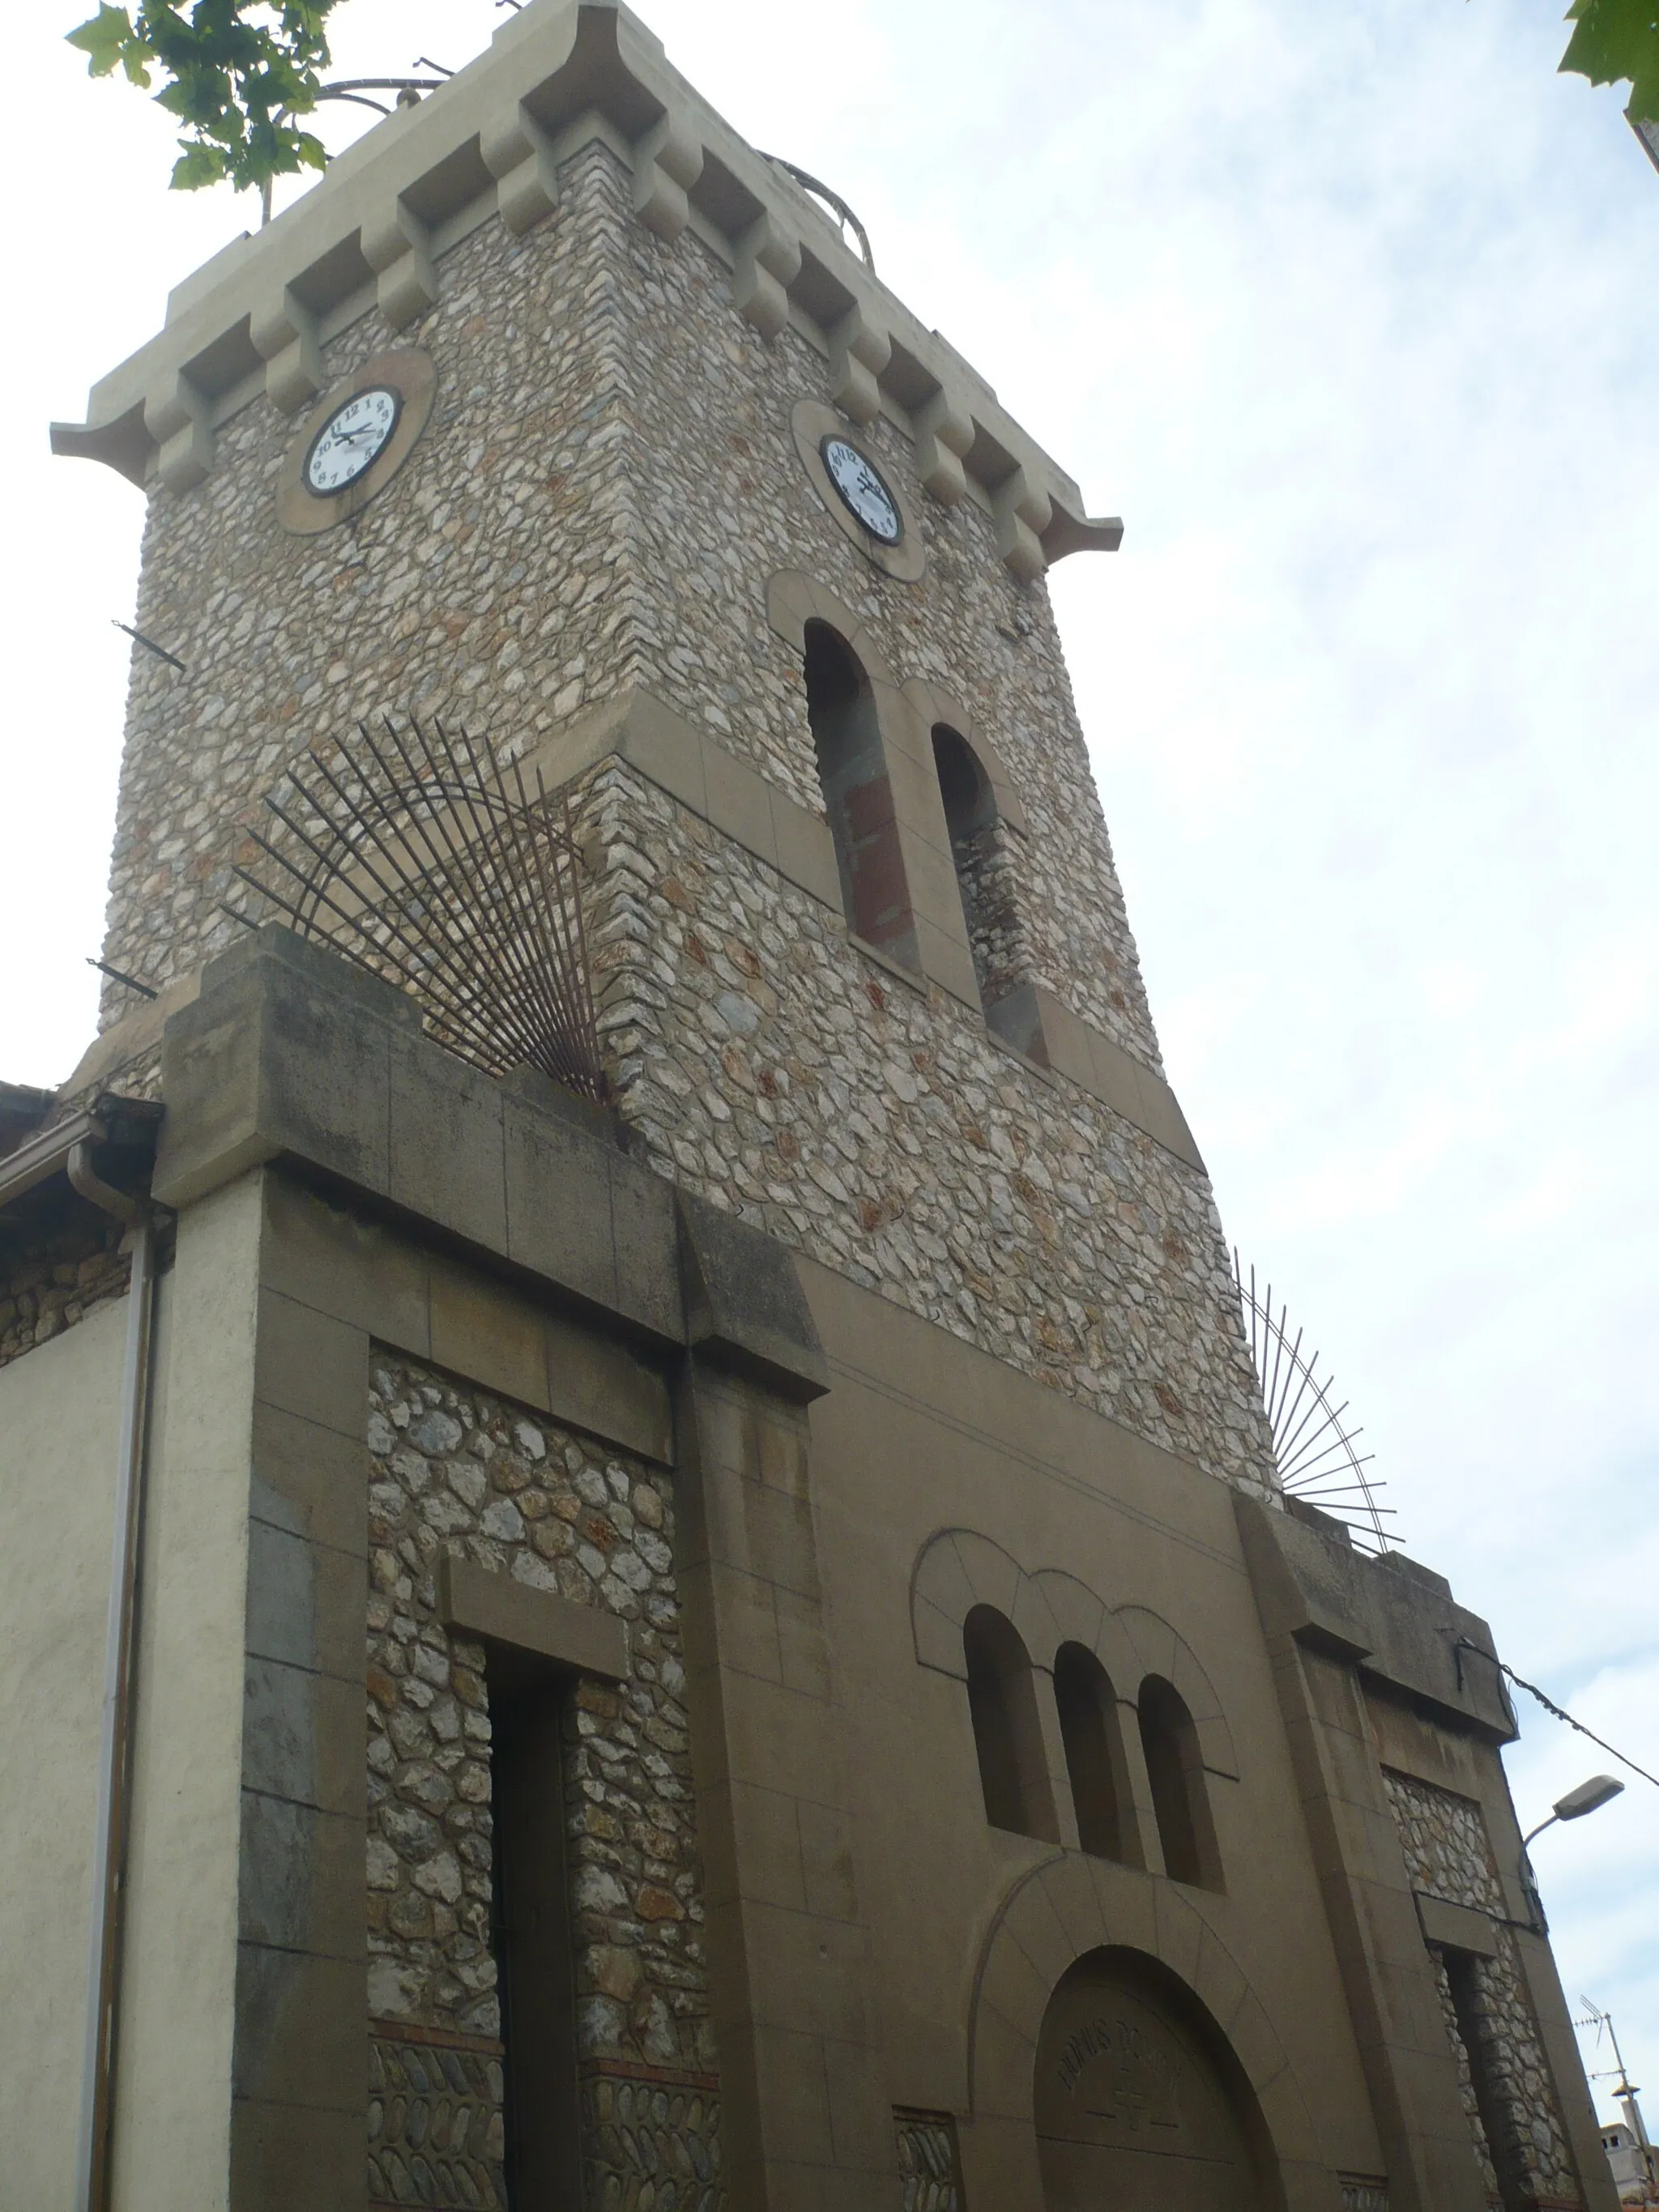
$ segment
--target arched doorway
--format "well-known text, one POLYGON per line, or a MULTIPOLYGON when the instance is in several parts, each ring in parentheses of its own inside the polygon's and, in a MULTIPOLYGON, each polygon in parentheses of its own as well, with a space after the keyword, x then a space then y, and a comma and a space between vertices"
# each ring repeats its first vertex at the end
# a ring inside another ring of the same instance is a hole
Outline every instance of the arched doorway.
POLYGON ((1036 2061, 1035 2115, 1047 2212, 1273 2212, 1282 2200, 1273 2179, 1271 2152, 1250 2087, 1230 2047, 1192 1993, 1156 1960, 1127 1949, 1108 1948, 1079 1959, 1057 1985, 1045 2013, 1036 2061))

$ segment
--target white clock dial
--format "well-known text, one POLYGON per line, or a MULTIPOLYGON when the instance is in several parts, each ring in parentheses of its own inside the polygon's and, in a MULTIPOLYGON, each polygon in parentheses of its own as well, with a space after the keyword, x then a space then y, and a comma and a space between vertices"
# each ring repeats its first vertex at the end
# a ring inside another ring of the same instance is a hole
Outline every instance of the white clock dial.
POLYGON ((312 442, 302 469, 304 484, 313 493, 324 497, 344 489, 362 477, 385 449, 396 428, 402 405, 401 395, 390 386, 376 386, 355 393, 331 413, 312 442))
POLYGON ((825 438, 820 448, 824 466, 843 504, 871 536, 886 546, 896 546, 903 534, 903 520, 896 499, 872 463, 847 441, 832 435, 825 438))

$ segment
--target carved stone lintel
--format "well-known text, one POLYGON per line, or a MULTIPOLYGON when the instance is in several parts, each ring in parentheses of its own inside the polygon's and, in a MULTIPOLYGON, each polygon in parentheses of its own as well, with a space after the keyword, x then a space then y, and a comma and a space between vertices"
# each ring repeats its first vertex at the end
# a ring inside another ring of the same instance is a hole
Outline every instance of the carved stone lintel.
POLYGON ((364 257, 379 278, 377 298, 381 313, 392 329, 400 328, 434 304, 439 297, 439 287, 432 257, 429 235, 421 221, 399 199, 386 219, 363 225, 360 240, 364 257))

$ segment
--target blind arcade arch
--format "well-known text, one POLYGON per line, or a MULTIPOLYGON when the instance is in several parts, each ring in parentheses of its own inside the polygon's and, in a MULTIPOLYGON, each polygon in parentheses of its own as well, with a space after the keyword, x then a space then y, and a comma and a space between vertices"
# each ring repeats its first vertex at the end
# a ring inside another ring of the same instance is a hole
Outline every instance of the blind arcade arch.
POLYGON ((1046 2212, 1251 2212, 1283 2203, 1273 2180, 1271 2148, 1250 2086, 1236 2056, 1198 1999, 1161 1963, 1133 1950, 1112 1947, 1086 1954, 1062 1977, 1049 1999, 1037 2044, 1034 2112, 1046 2212))

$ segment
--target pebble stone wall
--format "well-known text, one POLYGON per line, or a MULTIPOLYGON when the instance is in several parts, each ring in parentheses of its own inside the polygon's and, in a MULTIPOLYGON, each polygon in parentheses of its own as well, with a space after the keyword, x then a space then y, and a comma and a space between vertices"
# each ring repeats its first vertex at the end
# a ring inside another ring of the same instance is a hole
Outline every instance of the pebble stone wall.
POLYGON ((601 999, 600 1025, 626 1114, 659 1170, 1065 1392, 1249 1489, 1267 1486, 1262 1418, 1208 1186, 1146 1136, 1069 1085, 1043 1079, 994 1041, 980 1021, 955 1018, 857 951, 824 908, 743 854, 620 763, 595 772, 582 821, 606 865, 590 932, 601 999))
POLYGON ((955 2122, 951 2115, 898 2110, 895 2114, 902 2212, 963 2212, 963 2197, 955 2122))
POLYGON ((130 1279, 130 1256, 123 1249, 123 1225, 110 1218, 75 1223, 9 1257, 0 1269, 0 1368, 72 1328, 99 1305, 125 1295, 130 1279))
POLYGON ((584 2203, 590 2212, 726 2212, 729 2202, 721 2172, 719 2102, 707 2086, 667 2085, 595 2073, 583 2084, 584 2203))
MULTIPOLYGON (((450 2161, 459 2193, 422 2201, 465 2203, 463 2167, 475 2186, 500 2158, 499 2010, 490 1936, 490 1727, 482 1647, 445 1627, 435 1613, 434 1565, 444 1550, 583 1604, 600 1605, 629 1622, 631 1678, 619 1686, 582 1679, 567 1722, 567 1839, 578 1986, 578 2057, 591 2073, 617 2067, 663 2087, 672 2107, 651 2125, 671 2143, 684 2138, 692 2174, 718 2160, 717 2109, 708 2092, 714 2065, 672 1547, 672 1495, 666 1474, 438 1374, 384 1354, 374 1362, 370 1402, 369 1797, 369 2008, 386 2067, 390 2042, 401 2069, 446 2066, 465 2080, 451 2098, 467 2107, 465 2154, 450 2161)), ((380 2097, 379 2142, 410 2165, 380 2097)), ((617 2185, 629 2202, 625 2158, 617 2185)))
POLYGON ((629 276, 621 288, 628 372, 653 426, 638 478, 643 571, 652 585, 651 682, 681 711, 812 807, 820 807, 798 659, 760 618, 768 575, 803 569, 835 593, 867 629, 900 681, 922 678, 959 699, 996 748, 1020 792, 1031 833, 1019 846, 1020 894, 1035 976, 1150 1066, 1160 1062, 1132 936, 1046 588, 1019 586, 997 556, 991 520, 972 501, 944 507, 921 487, 908 441, 884 416, 858 434, 909 500, 927 547, 928 573, 916 586, 894 582, 870 564, 822 507, 804 479, 788 418, 794 400, 824 397, 823 359, 792 328, 767 348, 729 308, 723 270, 692 235, 669 247, 635 223, 623 230, 629 276))
POLYGON ((1002 822, 995 822, 952 840, 952 851, 981 1001, 989 1011, 1033 976, 1040 963, 1034 958, 1019 896, 1018 859, 1014 833, 1002 822))
MULTIPOLYGON (((1553 2082, 1530 2002, 1513 1930, 1498 1927, 1497 1955, 1469 1961, 1480 2050, 1469 2052, 1458 2022, 1445 1956, 1437 1945, 1431 1951, 1474 2144, 1492 2203, 1500 2203, 1496 2165, 1507 2163, 1521 2179, 1529 2204, 1574 2208, 1583 2202, 1553 2082), (1504 2118, 1505 2136, 1496 2158, 1477 2106, 1474 2067, 1480 2064, 1504 2118)), ((1475 1802, 1422 1781, 1385 1770, 1384 1778, 1413 1887, 1418 1892, 1498 1917, 1505 1910, 1484 1815, 1475 1802)))
MULTIPOLYGON (((110 881, 106 957, 155 988, 192 969, 240 933, 220 904, 240 891, 231 863, 254 856, 237 836, 295 757, 379 712, 447 714, 520 750, 627 680, 639 665, 641 633, 629 479, 619 459, 635 430, 618 378, 620 212, 611 160, 593 150, 566 167, 560 214, 520 240, 491 221, 443 259, 444 300, 416 331, 393 332, 371 314, 329 346, 328 374, 337 379, 385 349, 418 343, 437 356, 441 383, 432 420, 395 487, 348 525, 313 538, 287 535, 274 520, 275 482, 297 427, 261 398, 220 428, 216 471, 192 493, 151 492, 136 625, 186 663, 187 677, 136 649, 110 881)), ((105 1025, 131 1006, 131 995, 110 981, 104 997, 105 1025)))
MULTIPOLYGON (((1150 1067, 1158 1052, 1045 589, 1018 586, 997 556, 989 519, 971 501, 948 510, 921 489, 906 439, 884 418, 867 437, 920 517, 929 568, 914 587, 878 573, 824 511, 793 449, 790 408, 826 392, 823 359, 793 330, 768 344, 731 308, 724 271, 692 234, 669 246, 632 219, 628 177, 597 146, 568 163, 556 215, 520 240, 490 222, 443 258, 441 301, 395 343, 425 345, 441 372, 435 416, 400 477, 349 526, 304 540, 283 534, 272 514, 274 480, 296 430, 262 398, 223 427, 216 469, 193 493, 154 495, 137 625, 188 663, 189 678, 137 656, 112 872, 108 957, 157 984, 235 934, 220 908, 243 831, 295 753, 379 711, 451 714, 519 750, 630 682, 641 682, 805 805, 821 807, 799 654, 767 625, 766 580, 783 568, 809 573, 864 623, 899 679, 926 678, 989 737, 1020 793, 1030 834, 998 836, 977 960, 993 990, 1035 976, 1150 1067)), ((935 990, 914 992, 848 941, 840 921, 635 775, 605 768, 588 790, 605 1019, 623 1105, 662 1171, 1207 1469, 1260 1493, 1272 1486, 1270 1448, 1207 1182, 1077 1086, 1034 1070, 988 1035, 981 1015, 935 990)), ((331 375, 394 342, 373 314, 329 348, 331 375)))

